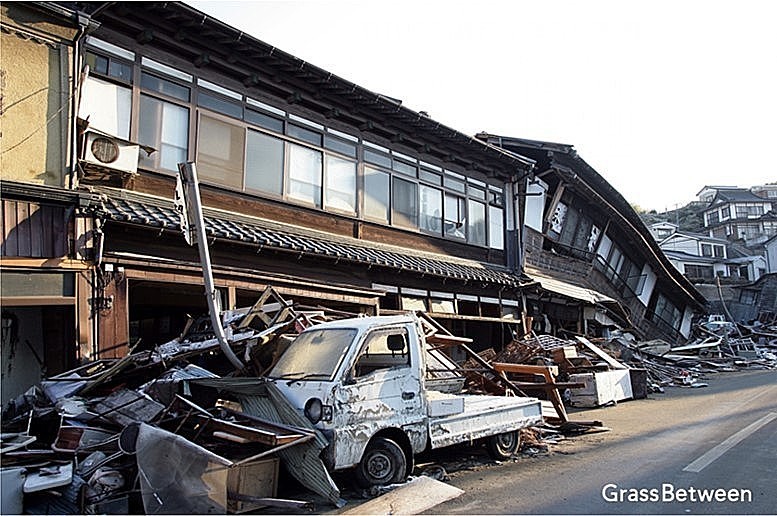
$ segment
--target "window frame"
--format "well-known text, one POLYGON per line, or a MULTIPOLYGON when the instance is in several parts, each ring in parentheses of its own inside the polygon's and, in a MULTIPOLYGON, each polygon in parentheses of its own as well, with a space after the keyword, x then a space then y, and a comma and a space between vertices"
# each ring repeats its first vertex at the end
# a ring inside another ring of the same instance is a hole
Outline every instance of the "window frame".
MULTIPOLYGON (((350 133, 348 129, 338 129, 308 118, 308 114, 291 112, 273 105, 273 101, 251 95, 245 88, 231 82, 223 85, 214 74, 177 63, 171 64, 157 52, 147 54, 136 47, 131 51, 115 45, 122 55, 115 55, 102 47, 113 44, 102 40, 97 43, 84 45, 84 52, 108 61, 105 69, 109 72, 113 61, 130 68, 129 79, 126 72, 117 76, 95 73, 96 78, 130 88, 131 95, 129 140, 139 141, 141 128, 140 107, 143 98, 184 110, 187 116, 185 137, 180 133, 181 141, 186 143, 185 160, 199 159, 201 148, 200 135, 203 117, 212 118, 241 129, 243 139, 242 176, 238 182, 205 179, 205 184, 254 196, 272 199, 391 227, 487 249, 505 250, 505 215, 502 184, 496 185, 469 175, 462 170, 450 169, 395 149, 350 133), (247 175, 249 130, 282 141, 283 154, 281 194, 249 187, 247 175), (294 144, 319 152, 321 156, 320 201, 312 203, 291 197, 289 184, 292 180, 290 168, 291 148, 294 144), (449 194, 458 196, 463 207, 462 221, 468 219, 469 203, 476 202, 484 204, 485 239, 475 242, 466 227, 463 238, 446 232, 444 227, 446 198, 449 194), (344 160, 354 164, 353 210, 338 207, 327 200, 334 190, 328 185, 330 160, 344 160), (367 213, 366 196, 366 166, 387 175, 388 183, 386 220, 367 213), (426 187, 441 192, 442 210, 440 232, 421 227, 421 193, 426 187), (395 209, 394 186, 396 179, 413 183, 416 218, 410 224, 401 222, 395 209), (144 86, 141 78, 147 76, 187 88, 189 100, 182 100, 180 96, 144 86), (206 96, 233 106, 226 110, 206 101, 206 96), (310 135, 316 134, 315 142, 310 138, 300 138, 293 128, 298 128, 310 135), (367 155, 381 156, 378 163, 368 161, 367 155)), ((161 141, 165 117, 160 117, 156 124, 156 153, 139 165, 144 170, 169 176, 175 174, 174 170, 162 166, 163 155, 161 141)))

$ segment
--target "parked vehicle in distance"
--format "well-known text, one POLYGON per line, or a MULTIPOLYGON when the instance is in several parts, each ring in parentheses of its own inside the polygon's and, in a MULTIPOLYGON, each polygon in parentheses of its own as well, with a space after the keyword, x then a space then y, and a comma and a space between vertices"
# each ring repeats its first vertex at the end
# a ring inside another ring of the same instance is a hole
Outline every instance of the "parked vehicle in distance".
POLYGON ((431 389, 426 377, 427 363, 433 362, 418 319, 414 314, 395 316, 377 316, 339 320, 310 327, 296 338, 267 375, 297 409, 301 411, 330 440, 323 459, 331 471, 355 468, 356 481, 363 486, 390 484, 402 481, 412 472, 414 455, 428 448, 436 449, 460 443, 485 442, 491 455, 501 460, 513 454, 520 444, 519 429, 542 422, 541 402, 534 398, 446 393, 431 389))

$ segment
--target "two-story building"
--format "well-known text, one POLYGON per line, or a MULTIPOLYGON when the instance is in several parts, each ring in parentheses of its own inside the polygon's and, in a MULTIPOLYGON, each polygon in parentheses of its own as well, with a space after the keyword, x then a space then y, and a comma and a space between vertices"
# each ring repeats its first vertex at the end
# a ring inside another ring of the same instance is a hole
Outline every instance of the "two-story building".
MULTIPOLYGON (((88 277, 76 296, 77 320, 88 324, 80 357, 120 357, 137 340, 147 347, 177 336, 188 315, 206 310, 197 250, 185 244, 173 202, 177 163, 195 161, 200 181, 215 279, 225 308, 251 305, 268 284, 297 304, 360 313, 410 309, 426 310, 460 334, 473 336, 488 346, 504 343, 521 320, 521 289, 529 280, 520 274, 519 230, 521 190, 534 165, 531 160, 494 147, 402 106, 399 100, 367 90, 230 27, 182 3, 98 3, 82 5, 93 29, 74 46, 78 86, 64 97, 78 100, 78 135, 60 134, 56 143, 78 142, 78 168, 58 167, 59 187, 92 229, 68 240, 90 247, 78 260, 88 277)), ((3 186, 34 197, 31 182, 22 177, 3 186)), ((65 125, 75 127, 72 115, 65 125)))
POLYGON ((651 225, 650 229, 662 249, 674 266, 693 282, 712 282, 716 277, 749 282, 757 279, 767 271, 767 261, 764 256, 751 254, 746 248, 726 240, 695 233, 676 230, 676 226, 670 223, 662 222, 651 225), (661 238, 669 226, 674 226, 675 230, 661 238))
POLYGON ((91 254, 91 217, 83 208, 94 196, 71 189, 76 160, 74 114, 76 109, 73 82, 80 72, 78 66, 79 47, 85 33, 95 27, 88 18, 54 4, 42 2, 27 3, 5 2, 0 7, 0 104, 0 201, 0 306, 2 310, 2 385, 0 389, 3 403, 21 394, 45 374, 55 374, 74 367, 78 356, 89 351, 93 322, 87 304, 94 278, 89 261, 91 254))
POLYGON ((757 194, 751 189, 718 187, 714 188, 708 187, 701 191, 709 198, 711 191, 715 192, 708 207, 703 212, 704 227, 712 237, 731 240, 743 240, 748 247, 760 245, 773 235, 777 234, 777 214, 774 210, 777 204, 773 197, 769 197, 771 189, 764 187, 756 190, 757 194))
POLYGON ((537 162, 535 176, 527 189, 525 211, 524 259, 526 272, 540 271, 599 292, 619 302, 626 310, 637 333, 642 336, 661 337, 673 343, 689 336, 693 314, 704 310, 705 299, 669 261, 632 207, 607 181, 580 157, 571 145, 486 134, 482 133, 477 137, 512 152, 530 157, 537 162))

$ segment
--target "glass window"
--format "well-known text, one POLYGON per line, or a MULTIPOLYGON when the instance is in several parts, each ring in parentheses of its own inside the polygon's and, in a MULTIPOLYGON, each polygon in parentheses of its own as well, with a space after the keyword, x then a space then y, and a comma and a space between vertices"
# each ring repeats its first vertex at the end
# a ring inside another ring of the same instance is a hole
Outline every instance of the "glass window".
POLYGON ((283 133, 284 122, 274 117, 248 109, 245 112, 245 120, 250 123, 276 132, 283 133))
POLYGON ((486 218, 485 205, 486 204, 470 200, 468 202, 467 231, 467 239, 469 243, 484 245, 486 244, 486 218))
POLYGON ((94 54, 90 52, 86 52, 85 57, 85 62, 89 65, 91 70, 95 73, 105 75, 127 82, 132 82, 132 69, 131 65, 125 63, 114 59, 94 54))
POLYGON ((419 185, 420 201, 420 216, 419 225, 420 229, 434 233, 441 234, 442 230, 442 212, 443 194, 441 190, 429 187, 424 185, 419 185))
POLYGON ((458 174, 455 174, 449 171, 446 171, 443 184, 447 188, 461 193, 465 193, 465 186, 464 177, 458 174))
POLYGON ((480 188, 474 187, 471 184, 468 189, 469 197, 474 198, 481 200, 486 200, 486 192, 480 188))
POLYGON ((503 209, 495 206, 489 206, 488 210, 489 220, 489 247, 500 250, 504 248, 504 232, 503 209))
POLYGON ((247 139, 245 185, 246 189, 251 189, 279 195, 282 195, 284 160, 284 144, 282 140, 253 130, 249 130, 247 139))
POLYGON ((88 52, 87 52, 85 56, 85 62, 89 65, 92 72, 100 74, 107 75, 108 73, 109 62, 108 58, 88 52))
POLYGON ((282 117, 286 116, 286 112, 273 106, 249 97, 246 97, 246 102, 247 104, 264 110, 282 117))
POLYGON ((322 146, 322 135, 316 132, 290 123, 287 128, 287 134, 292 137, 318 146, 322 146))
POLYGON ((432 183, 436 185, 442 185, 442 177, 440 174, 423 169, 419 169, 419 178, 425 181, 432 183))
POLYGON ((394 161, 393 165, 393 169, 398 172, 412 177, 416 177, 416 167, 399 161, 394 161))
POLYGON ((171 77, 179 79, 189 83, 193 81, 193 76, 175 68, 153 60, 144 56, 141 59, 142 66, 162 73, 171 77))
POLYGON ((236 188, 242 189, 243 167, 245 144, 245 128, 202 114, 200 118, 200 125, 198 135, 197 158, 198 175, 201 179, 236 188))
POLYGON ((197 98, 198 100, 198 105, 205 107, 214 111, 228 115, 237 118, 242 118, 242 106, 233 102, 216 96, 201 92, 200 91, 197 98))
POLYGON ((152 75, 144 72, 141 77, 141 87, 144 89, 153 91, 188 102, 190 99, 190 90, 189 88, 161 78, 152 75))
POLYGON ((296 144, 288 144, 289 160, 289 174, 288 194, 290 198, 310 203, 317 207, 321 207, 322 167, 322 153, 296 144))
POLYGON ((394 177, 392 185, 392 223, 399 226, 415 228, 418 223, 418 184, 394 177))
POLYGON ((364 151, 364 160, 368 162, 389 168, 391 167, 391 159, 388 155, 365 148, 364 151))
POLYGON ((444 232, 446 236, 465 239, 464 227, 465 217, 465 202, 464 198, 446 193, 445 195, 444 228, 444 232))
POLYGON ((383 222, 388 222, 389 192, 389 174, 377 169, 365 165, 364 170, 364 217, 383 222))
POLYGON ((357 148, 356 144, 349 142, 327 135, 326 134, 325 141, 325 147, 339 153, 355 158, 357 155, 357 148))
POLYGON ((177 164, 187 160, 188 152, 188 138, 189 116, 188 109, 141 94, 140 102, 139 125, 139 143, 153 147, 157 151, 148 156, 144 152, 140 152, 140 164, 148 167, 177 171, 177 164))
POLYGON ((352 161, 342 159, 328 155, 326 158, 326 208, 328 208, 355 213, 356 209, 356 163, 352 161))

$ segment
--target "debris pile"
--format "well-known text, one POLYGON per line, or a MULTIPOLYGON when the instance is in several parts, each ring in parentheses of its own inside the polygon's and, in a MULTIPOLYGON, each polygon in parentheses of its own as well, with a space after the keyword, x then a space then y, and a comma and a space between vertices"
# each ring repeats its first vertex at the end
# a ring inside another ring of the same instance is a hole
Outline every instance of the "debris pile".
POLYGON ((49 378, 9 404, 4 410, 1 448, 3 484, 2 513, 63 514, 102 513, 239 513, 270 506, 298 511, 313 509, 309 501, 277 499, 279 465, 283 464, 302 485, 335 505, 341 505, 340 492, 318 456, 328 441, 280 395, 274 385, 260 376, 282 351, 289 333, 293 334, 324 318, 323 311, 297 312, 269 287, 254 307, 222 313, 222 319, 231 347, 243 356, 247 364, 243 371, 235 371, 220 352, 207 318, 190 321, 180 338, 147 351, 131 352, 123 358, 98 360, 49 378))

